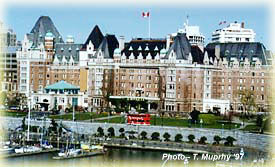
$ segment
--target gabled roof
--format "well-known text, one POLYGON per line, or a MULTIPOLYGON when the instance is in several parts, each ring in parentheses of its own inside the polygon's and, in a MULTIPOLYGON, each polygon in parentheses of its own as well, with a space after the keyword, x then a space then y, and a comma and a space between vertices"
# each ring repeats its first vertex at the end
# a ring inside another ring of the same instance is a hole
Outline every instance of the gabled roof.
POLYGON ((37 21, 32 29, 30 33, 33 34, 32 39, 33 43, 35 47, 37 46, 39 42, 44 42, 44 39, 47 32, 51 32, 55 38, 55 42, 58 43, 64 43, 64 42, 60 34, 54 25, 54 24, 49 16, 41 16, 37 21))
POLYGON ((263 44, 259 42, 241 42, 237 43, 210 43, 207 45, 205 49, 207 50, 209 55, 214 56, 218 56, 216 55, 215 54, 215 49, 216 47, 219 48, 220 52, 220 57, 222 58, 226 57, 227 59, 228 62, 232 56, 238 59, 239 61, 245 58, 248 58, 248 60, 252 61, 253 57, 257 57, 262 61, 263 65, 266 65, 267 61, 266 52, 266 50, 263 44))
POLYGON ((81 49, 82 45, 83 44, 79 44, 63 43, 59 43, 55 44, 55 56, 57 56, 57 58, 61 61, 64 55, 67 60, 68 61, 69 61, 71 56, 73 57, 74 61, 79 61, 79 50, 81 49))
POLYGON ((118 49, 119 44, 117 38, 113 35, 107 34, 104 38, 98 49, 102 51, 104 55, 104 58, 113 58, 114 51, 117 47, 118 49))
POLYGON ((79 90, 80 88, 75 86, 75 85, 70 84, 62 80, 63 81, 60 81, 51 85, 49 85, 46 87, 44 88, 47 90, 68 90, 72 89, 76 90, 75 89, 79 90))
POLYGON ((95 49, 97 49, 101 43, 104 37, 101 31, 98 26, 99 25, 96 25, 91 32, 87 39, 82 48, 82 50, 86 50, 86 45, 90 44, 89 43, 90 40, 94 46, 95 49))
POLYGON ((177 36, 174 37, 173 43, 169 49, 166 56, 163 58, 168 59, 169 55, 173 50, 176 55, 176 59, 181 59, 188 60, 189 53, 191 52, 191 45, 188 39, 187 38, 185 33, 178 33, 177 36))
POLYGON ((125 53, 126 57, 128 57, 133 53, 134 56, 137 60, 137 58, 140 54, 141 53, 144 59, 145 59, 149 52, 151 55, 153 59, 157 54, 159 54, 161 49, 166 48, 166 39, 162 38, 163 39, 148 39, 138 38, 136 39, 132 39, 129 43, 125 43, 125 48, 123 49, 121 54, 125 53), (155 48, 157 47, 158 49, 155 48))
POLYGON ((204 55, 200 48, 197 46, 191 46, 191 50, 192 58, 193 62, 197 62, 199 64, 203 64, 203 61, 204 55))

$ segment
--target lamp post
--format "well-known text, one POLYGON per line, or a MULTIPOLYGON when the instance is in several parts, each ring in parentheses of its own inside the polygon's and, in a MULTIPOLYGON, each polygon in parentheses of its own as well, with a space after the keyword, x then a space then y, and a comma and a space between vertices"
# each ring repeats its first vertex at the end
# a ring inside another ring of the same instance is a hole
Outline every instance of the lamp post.
POLYGON ((30 133, 30 116, 31 108, 30 110, 31 106, 31 97, 29 97, 28 101, 29 99, 29 103, 28 110, 29 108, 28 113, 28 124, 27 137, 27 141, 29 141, 30 137, 29 139, 30 133))
POLYGON ((223 137, 224 129, 224 124, 222 124, 222 135, 223 137))
POLYGON ((202 128, 203 121, 204 120, 200 119, 200 123, 201 127, 199 128, 202 128))

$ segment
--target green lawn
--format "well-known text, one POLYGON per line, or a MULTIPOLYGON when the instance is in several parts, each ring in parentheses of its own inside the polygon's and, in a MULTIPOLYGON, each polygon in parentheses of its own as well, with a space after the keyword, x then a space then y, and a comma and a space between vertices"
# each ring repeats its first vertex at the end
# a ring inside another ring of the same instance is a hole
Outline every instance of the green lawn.
MULTIPOLYGON (((202 128, 206 128, 223 129, 221 128, 228 129, 235 129, 236 127, 239 128, 240 126, 240 124, 230 123, 223 123, 217 122, 223 119, 221 117, 208 114, 201 114, 200 117, 200 119, 204 119, 203 120, 202 128), (224 126, 221 125, 224 124, 224 126)), ((163 126, 170 126, 185 127, 189 127, 190 125, 187 119, 176 118, 172 118, 164 117, 165 118, 151 116, 151 120, 150 121, 151 125, 157 125, 161 126, 163 123, 163 126)), ((114 118, 95 121, 97 122, 101 122, 118 123, 125 123, 125 118, 123 117, 118 117, 114 118)), ((199 124, 191 124, 191 128, 192 127, 200 128, 202 126, 199 124)))
POLYGON ((121 124, 125 123, 125 117, 123 116, 119 117, 112 118, 108 120, 108 119, 101 120, 97 120, 94 122, 99 122, 103 123, 107 122, 105 123, 123 123, 121 124))
MULTIPOLYGON (((75 115, 75 119, 78 120, 86 120, 98 118, 105 117, 109 116, 108 115, 108 113, 104 113, 98 114, 90 112, 82 113, 76 112, 75 115)), ((73 118, 73 113, 67 113, 69 114, 59 115, 50 115, 49 117, 53 119, 59 119, 68 120, 72 120, 73 118)))
POLYGON ((242 129, 240 130, 249 131, 259 131, 260 129, 260 127, 256 125, 248 125, 246 126, 242 129))
POLYGON ((1 110, 1 115, 3 116, 18 117, 23 117, 27 115, 29 113, 27 112, 12 111, 7 111, 1 110))

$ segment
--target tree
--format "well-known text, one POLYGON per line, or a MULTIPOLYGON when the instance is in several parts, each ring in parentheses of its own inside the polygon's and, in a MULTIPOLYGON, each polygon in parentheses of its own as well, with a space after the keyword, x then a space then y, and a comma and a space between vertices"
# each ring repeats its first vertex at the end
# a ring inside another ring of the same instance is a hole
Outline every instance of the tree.
POLYGON ((256 121, 256 125, 260 127, 262 127, 263 123, 263 115, 258 115, 256 121))
POLYGON ((219 144, 222 139, 220 136, 216 135, 216 137, 215 135, 213 139, 214 139, 213 145, 219 145, 219 144))
POLYGON ((191 113, 190 112, 191 119, 191 123, 193 123, 198 122, 200 111, 196 110, 196 109, 195 107, 191 113))
POLYGON ((226 142, 223 144, 226 146, 233 146, 233 142, 237 140, 236 139, 230 136, 229 136, 225 138, 226 142))
POLYGON ((142 131, 141 134, 141 139, 143 140, 147 139, 147 132, 146 131, 142 131))
POLYGON ((159 132, 153 132, 151 136, 152 140, 161 140, 159 139, 160 135, 159 132))
POLYGON ((188 136, 189 143, 194 143, 195 136, 191 134, 188 136))
POLYGON ((254 110, 255 105, 256 107, 255 103, 255 99, 253 91, 245 89, 246 90, 241 90, 239 93, 239 94, 241 97, 241 99, 240 100, 243 106, 243 111, 246 115, 248 112, 249 111, 254 110))
POLYGON ((104 136, 104 132, 103 128, 99 127, 98 128, 97 130, 98 134, 99 137, 103 137, 104 136))
POLYGON ((170 141, 171 134, 170 136, 170 134, 166 132, 165 134, 164 132, 163 138, 165 138, 164 141, 170 141))
POLYGON ((26 129, 25 118, 24 116, 22 120, 22 125, 21 126, 24 133, 26 129))
POLYGON ((5 105, 7 100, 7 93, 5 92, 1 92, 0 97, 0 103, 1 105, 5 105))
POLYGON ((206 142, 207 138, 204 136, 202 136, 199 141, 198 143, 201 144, 206 144, 206 142))
POLYGON ((112 137, 115 136, 115 132, 113 127, 109 127, 111 128, 108 128, 107 132, 108 130, 108 136, 112 137))
POLYGON ((120 128, 119 130, 120 134, 120 137, 123 138, 125 137, 125 132, 124 134, 125 129, 124 128, 120 128))
POLYGON ((51 122, 49 128, 49 132, 52 133, 59 133, 57 132, 58 128, 58 125, 53 118, 52 120, 51 118, 51 122))
POLYGON ((181 134, 177 134, 175 137, 175 142, 181 142, 183 137, 181 134))

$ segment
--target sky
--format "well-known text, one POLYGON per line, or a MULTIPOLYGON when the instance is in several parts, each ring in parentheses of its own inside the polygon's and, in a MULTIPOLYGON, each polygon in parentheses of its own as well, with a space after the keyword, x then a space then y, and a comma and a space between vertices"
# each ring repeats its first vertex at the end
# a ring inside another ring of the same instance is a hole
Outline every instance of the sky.
POLYGON ((200 27, 200 30, 206 38, 205 39, 206 44, 210 42, 212 32, 217 29, 225 27, 228 24, 220 26, 218 22, 225 21, 228 23, 236 21, 245 23, 245 28, 252 28, 256 33, 256 41, 262 42, 267 48, 271 48, 269 23, 270 17, 270 12, 266 6, 260 6, 244 7, 236 6, 227 7, 223 6, 199 8, 198 6, 193 6, 189 7, 184 5, 176 7, 150 6, 139 6, 135 7, 119 6, 112 7, 96 6, 89 5, 85 6, 68 7, 58 6, 54 7, 48 6, 33 6, 29 7, 25 6, 13 6, 15 5, 6 7, 4 14, 5 18, 4 22, 17 33, 18 40, 22 40, 25 34, 30 32, 38 18, 43 15, 50 16, 56 27, 65 40, 67 35, 72 35, 75 39, 75 43, 84 43, 95 25, 98 25, 103 33, 115 34, 117 38, 122 35, 126 37, 126 41, 136 37, 148 37, 148 19, 142 18, 142 12, 150 11, 151 27, 151 38, 163 38, 183 27, 187 14, 189 17, 189 25, 196 25, 200 27))

